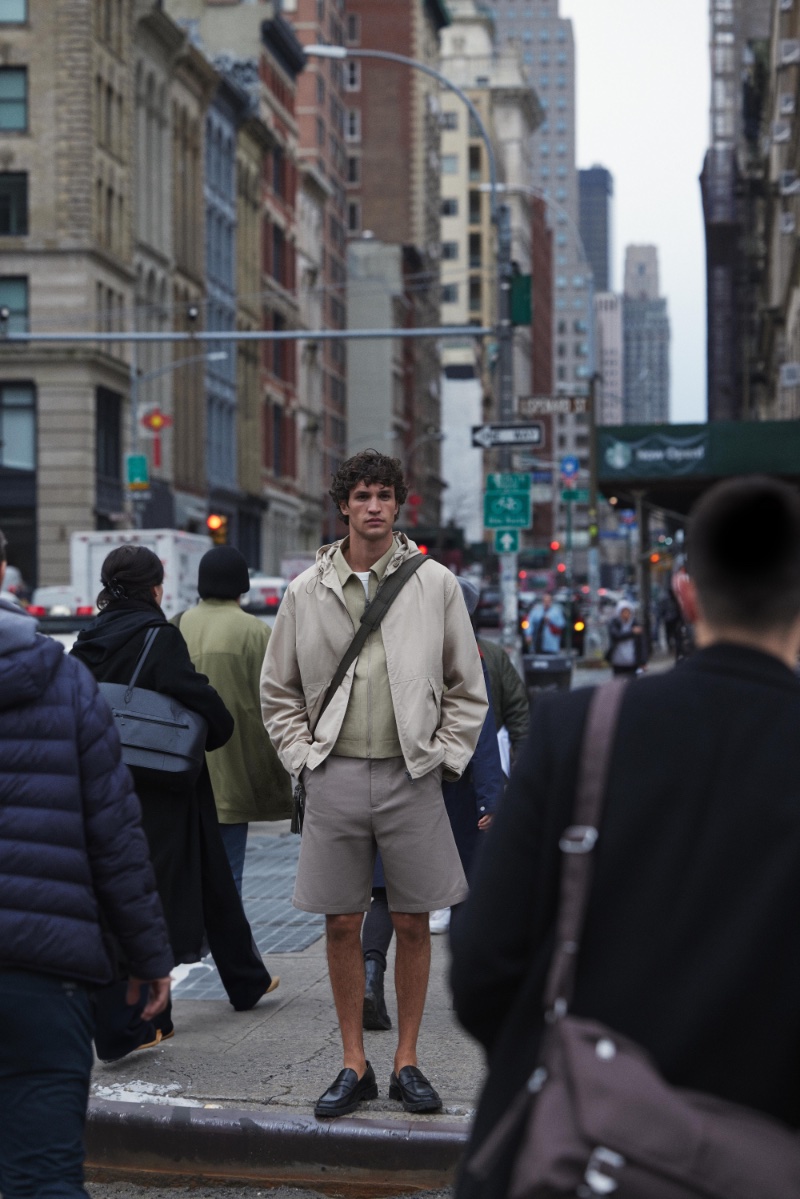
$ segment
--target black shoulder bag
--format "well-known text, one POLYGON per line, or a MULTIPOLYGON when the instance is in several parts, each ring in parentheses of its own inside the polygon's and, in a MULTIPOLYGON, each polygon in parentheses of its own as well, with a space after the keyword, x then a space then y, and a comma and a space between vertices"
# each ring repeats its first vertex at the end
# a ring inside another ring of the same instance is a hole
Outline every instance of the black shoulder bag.
POLYGON ((99 683, 99 690, 109 705, 122 746, 122 758, 126 765, 150 772, 154 781, 192 784, 199 775, 204 759, 207 728, 205 719, 170 696, 136 686, 136 682, 161 626, 153 626, 148 631, 128 685, 106 682, 99 683))
MULTIPOLYGON (((375 596, 366 606, 362 615, 359 628, 339 664, 327 691, 312 729, 312 734, 352 664, 357 658, 369 635, 378 627, 405 583, 428 559, 423 555, 418 553, 405 562, 379 586, 375 596)), ((294 788, 291 828, 292 833, 301 834, 305 810, 305 788, 300 778, 294 788)))

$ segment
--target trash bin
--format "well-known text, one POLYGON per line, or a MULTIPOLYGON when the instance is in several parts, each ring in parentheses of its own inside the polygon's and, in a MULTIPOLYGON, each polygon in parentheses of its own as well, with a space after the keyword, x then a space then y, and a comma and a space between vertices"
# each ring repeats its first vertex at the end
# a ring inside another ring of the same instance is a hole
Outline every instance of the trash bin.
POLYGON ((571 654, 561 653, 557 654, 523 654, 524 679, 529 698, 533 699, 535 691, 558 689, 570 689, 574 658, 571 654))

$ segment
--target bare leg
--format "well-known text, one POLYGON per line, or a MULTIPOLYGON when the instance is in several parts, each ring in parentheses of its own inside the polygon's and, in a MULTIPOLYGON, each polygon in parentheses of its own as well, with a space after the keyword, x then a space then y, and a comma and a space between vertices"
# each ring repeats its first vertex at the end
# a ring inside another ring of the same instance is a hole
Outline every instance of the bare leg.
POLYGON ((350 914, 326 916, 327 954, 329 974, 343 1044, 343 1066, 355 1070, 360 1079, 366 1071, 366 1061, 363 1040, 362 1021, 365 985, 364 964, 361 943, 362 912, 350 914))
POLYGON ((397 939, 395 970, 395 978, 398 1008, 398 1044, 394 1065, 396 1075, 404 1066, 417 1065, 417 1041, 425 1003, 429 976, 431 951, 428 913, 407 913, 391 912, 397 939))

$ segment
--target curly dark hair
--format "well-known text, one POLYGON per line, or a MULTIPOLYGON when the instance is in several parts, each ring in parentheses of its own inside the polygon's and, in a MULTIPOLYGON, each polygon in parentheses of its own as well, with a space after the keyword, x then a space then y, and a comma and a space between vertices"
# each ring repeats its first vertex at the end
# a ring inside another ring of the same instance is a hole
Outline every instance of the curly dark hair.
POLYGON ((401 461, 370 448, 362 451, 345 461, 332 478, 332 485, 329 492, 338 514, 345 524, 349 524, 349 517, 342 513, 340 504, 347 502, 352 491, 361 482, 372 484, 376 483, 388 487, 392 485, 399 508, 405 501, 408 494, 408 487, 404 479, 401 461))

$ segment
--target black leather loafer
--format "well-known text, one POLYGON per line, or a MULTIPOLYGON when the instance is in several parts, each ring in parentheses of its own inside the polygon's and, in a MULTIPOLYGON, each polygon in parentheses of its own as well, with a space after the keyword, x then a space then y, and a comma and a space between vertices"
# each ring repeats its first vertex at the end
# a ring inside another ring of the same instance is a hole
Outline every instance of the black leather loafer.
POLYGON ((399 1075, 392 1074, 390 1079, 389 1098, 401 1101, 404 1110, 411 1113, 438 1112, 442 1107, 442 1100, 432 1085, 419 1068, 415 1066, 408 1066, 401 1068, 399 1075))
POLYGON ((365 1073, 360 1080, 355 1071, 348 1068, 342 1070, 332 1084, 315 1104, 314 1113, 317 1117, 329 1118, 346 1115, 357 1109, 361 1102, 379 1097, 374 1071, 368 1061, 365 1073))

